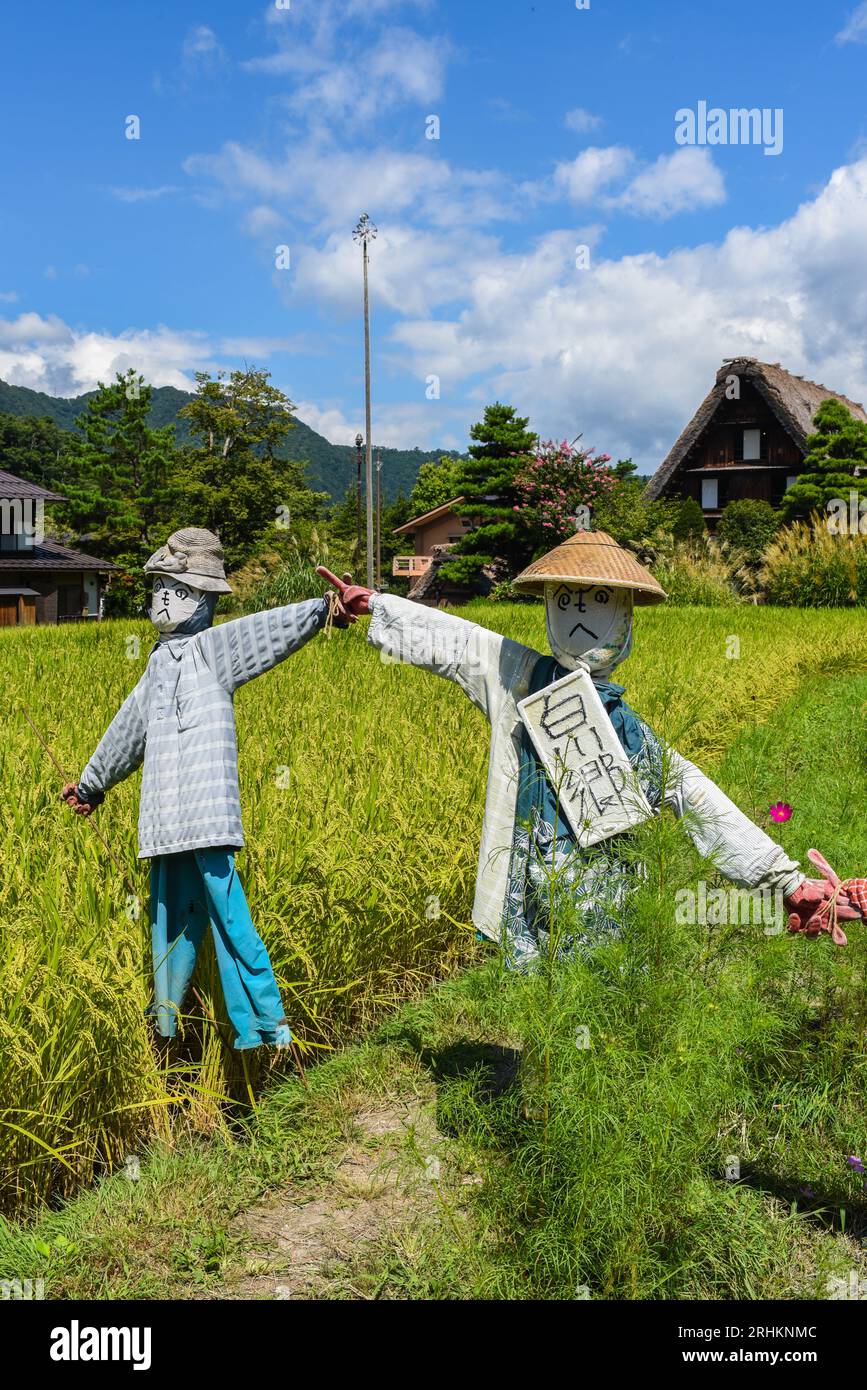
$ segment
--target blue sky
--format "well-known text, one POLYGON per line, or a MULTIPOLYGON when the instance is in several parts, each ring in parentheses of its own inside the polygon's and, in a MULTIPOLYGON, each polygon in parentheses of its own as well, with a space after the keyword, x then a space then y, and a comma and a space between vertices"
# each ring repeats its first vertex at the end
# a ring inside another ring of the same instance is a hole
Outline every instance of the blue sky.
POLYGON ((735 0, 726 6, 571 0, 291 0, 291 5, 228 3, 121 6, 92 0, 50 9, 19 6, 0 59, 4 203, 0 221, 0 378, 55 394, 74 395, 132 364, 157 384, 189 385, 196 369, 265 365, 311 424, 337 443, 350 441, 363 419, 359 255, 350 231, 365 209, 380 228, 371 252, 375 441, 384 444, 461 447, 485 403, 498 397, 517 406, 544 437, 582 436, 598 448, 654 468, 707 390, 723 357, 747 353, 814 377, 861 400, 867 396, 867 4, 735 0), (678 145, 675 112, 707 107, 782 110, 782 151, 768 156, 760 144, 678 145), (278 245, 290 246, 290 269, 274 266, 278 245), (125 138, 128 116, 140 117, 140 139, 125 138), (439 119, 439 140, 425 138, 431 115, 439 119), (575 265, 580 245, 589 246, 589 265, 575 265))

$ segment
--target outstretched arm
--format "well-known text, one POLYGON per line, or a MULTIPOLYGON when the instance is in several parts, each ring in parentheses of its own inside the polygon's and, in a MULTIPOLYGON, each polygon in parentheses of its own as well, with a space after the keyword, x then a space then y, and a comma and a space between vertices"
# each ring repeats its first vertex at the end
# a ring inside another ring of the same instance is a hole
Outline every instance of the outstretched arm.
POLYGON ((701 855, 711 860, 725 877, 751 890, 781 890, 788 914, 790 930, 814 934, 827 929, 839 945, 847 941, 835 918, 855 919, 861 914, 852 907, 842 885, 821 855, 811 849, 808 857, 820 868, 822 879, 809 879, 775 842, 758 827, 700 769, 669 747, 666 751, 665 802, 683 820, 686 830, 701 855))
POLYGON ((88 814, 102 802, 107 791, 131 774, 142 763, 145 748, 146 726, 139 705, 140 682, 123 703, 103 736, 77 784, 66 784, 60 795, 73 810, 80 814, 88 814))
POLYGON ((336 587, 349 620, 367 611, 372 614, 367 640, 382 653, 385 659, 412 664, 458 684, 489 720, 496 717, 503 696, 508 690, 516 700, 528 693, 530 676, 540 653, 477 624, 448 613, 393 595, 382 595, 338 579, 320 566, 319 573, 336 587))
POLYGON ((199 649, 209 669, 219 683, 230 692, 280 663, 308 642, 324 626, 328 610, 328 600, 321 598, 265 610, 212 627, 197 637, 199 649))

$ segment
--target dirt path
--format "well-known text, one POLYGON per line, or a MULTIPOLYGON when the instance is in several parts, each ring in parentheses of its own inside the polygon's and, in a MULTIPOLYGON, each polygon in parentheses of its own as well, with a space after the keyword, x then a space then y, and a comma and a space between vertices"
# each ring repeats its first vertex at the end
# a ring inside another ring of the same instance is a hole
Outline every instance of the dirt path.
POLYGON ((293 1188, 254 1207, 235 1220, 228 1234, 246 1254, 234 1275, 230 1273, 221 1288, 207 1292, 210 1299, 309 1299, 324 1296, 341 1278, 341 1267, 361 1262, 390 1235, 412 1226, 419 1218, 436 1219, 438 1206, 439 1148, 442 1141, 429 1105, 417 1099, 404 1102, 396 1100, 376 1109, 356 1111, 351 1117, 352 1138, 336 1162, 333 1181, 313 1192, 293 1188))

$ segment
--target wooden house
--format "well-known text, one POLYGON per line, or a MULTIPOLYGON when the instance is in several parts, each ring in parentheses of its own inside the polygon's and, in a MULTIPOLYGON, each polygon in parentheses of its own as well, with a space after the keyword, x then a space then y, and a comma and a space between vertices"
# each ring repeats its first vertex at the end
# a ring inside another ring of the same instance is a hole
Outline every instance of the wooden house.
POLYGON ((429 606, 436 606, 442 603, 459 601, 470 596, 470 591, 460 589, 439 577, 439 569, 453 545, 463 537, 470 528, 470 523, 453 510, 463 501, 463 497, 457 497, 436 508, 410 520, 394 530, 393 535, 405 536, 413 542, 413 553, 394 556, 392 568, 393 577, 407 579, 410 585, 408 597, 429 606))
POLYGON ((42 524, 45 504, 64 499, 59 495, 0 469, 0 626, 45 624, 96 619, 101 616, 101 601, 106 578, 119 567, 87 554, 67 547, 43 536, 42 524))
POLYGON ((747 498, 763 500, 776 507, 802 470, 808 436, 814 432, 813 418, 823 400, 831 398, 841 401, 857 419, 867 420, 863 406, 824 386, 788 372, 778 365, 743 357, 726 360, 717 373, 715 384, 648 484, 645 495, 651 499, 662 497, 694 498, 702 508, 709 530, 713 532, 723 508, 731 501, 747 498))

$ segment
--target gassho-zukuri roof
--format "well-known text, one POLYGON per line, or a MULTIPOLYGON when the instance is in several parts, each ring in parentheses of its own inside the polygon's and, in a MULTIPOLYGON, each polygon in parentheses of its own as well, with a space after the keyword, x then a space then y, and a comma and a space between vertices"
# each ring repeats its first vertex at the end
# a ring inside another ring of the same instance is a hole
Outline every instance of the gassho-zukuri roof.
POLYGON ((21 571, 52 570, 113 572, 121 567, 104 560, 64 546, 52 540, 46 539, 27 550, 4 552, 0 553, 0 571, 21 571))
POLYGON ((650 499, 658 497, 677 470, 690 449, 711 421, 719 405, 724 402, 727 378, 737 376, 753 385, 799 448, 804 452, 808 436, 814 432, 813 418, 821 403, 828 398, 838 400, 848 408, 856 419, 867 422, 867 413, 862 405, 820 384, 788 372, 778 364, 765 363, 753 358, 741 357, 726 360, 717 373, 715 384, 646 487, 645 496, 650 499))

